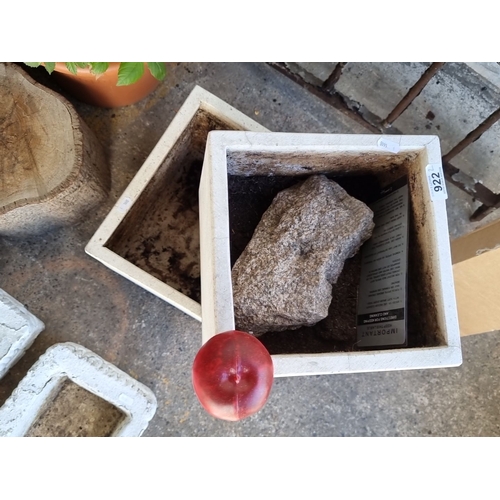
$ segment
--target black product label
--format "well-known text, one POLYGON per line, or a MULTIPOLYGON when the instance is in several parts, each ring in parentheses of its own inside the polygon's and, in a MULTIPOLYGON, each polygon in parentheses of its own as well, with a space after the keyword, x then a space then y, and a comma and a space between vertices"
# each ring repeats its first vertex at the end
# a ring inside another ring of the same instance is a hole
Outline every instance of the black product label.
POLYGON ((362 247, 361 277, 358 296, 357 347, 376 347, 405 346, 407 342, 406 327, 408 244, 409 198, 407 177, 403 177, 382 190, 381 198, 369 206, 374 212, 375 227, 372 236, 362 247))

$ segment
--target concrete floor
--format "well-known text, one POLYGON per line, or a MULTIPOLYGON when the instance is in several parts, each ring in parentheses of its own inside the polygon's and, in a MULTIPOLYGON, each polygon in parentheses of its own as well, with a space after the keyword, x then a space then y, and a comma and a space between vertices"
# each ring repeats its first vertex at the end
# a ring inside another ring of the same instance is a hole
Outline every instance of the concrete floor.
MULTIPOLYGON (((21 240, 0 237, 0 287, 26 305, 47 327, 28 352, 0 382, 0 405, 4 402, 37 358, 53 343, 71 341, 84 345, 151 388, 158 400, 158 410, 144 436, 500 436, 500 336, 496 332, 463 338, 464 363, 460 368, 276 379, 268 403, 259 413, 241 422, 231 423, 214 419, 201 408, 191 386, 191 364, 201 342, 201 324, 115 273, 85 254, 84 247, 150 152, 195 84, 202 86, 271 130, 293 132, 367 133, 362 127, 263 63, 183 63, 169 65, 167 78, 153 94, 136 105, 113 110, 98 109, 71 99, 78 111, 103 144, 107 152, 112 172, 112 192, 107 202, 76 226, 21 240)), ((450 233, 457 224, 468 230, 466 199, 449 187, 450 233)))

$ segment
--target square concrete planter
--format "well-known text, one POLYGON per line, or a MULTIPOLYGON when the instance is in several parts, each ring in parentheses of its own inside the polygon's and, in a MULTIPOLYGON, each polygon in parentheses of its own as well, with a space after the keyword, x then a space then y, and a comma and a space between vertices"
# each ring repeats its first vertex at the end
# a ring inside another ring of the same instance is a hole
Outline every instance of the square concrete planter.
MULTIPOLYGON (((390 136, 390 140, 378 135, 354 135, 212 132, 208 140, 200 186, 200 205, 205 209, 200 213, 201 244, 203 343, 219 332, 235 329, 231 277, 231 266, 245 247, 233 240, 243 220, 253 218, 253 227, 249 228, 250 237, 265 208, 256 217, 252 196, 239 201, 246 192, 258 193, 267 191, 266 179, 272 182, 268 191, 268 205, 274 196, 271 190, 277 186, 297 181, 299 176, 323 173, 356 189, 376 184, 383 186, 404 175, 408 176, 410 199, 409 260, 408 275, 408 347, 395 349, 361 350, 355 346, 355 340, 349 345, 338 345, 335 340, 312 342, 312 335, 295 342, 293 330, 284 338, 266 334, 260 338, 272 354, 276 376, 290 376, 460 366, 462 359, 453 280, 445 200, 431 194, 427 176, 428 168, 441 170, 441 156, 439 140, 436 136, 390 136), (241 213, 234 212, 239 203, 241 213), (260 187, 250 184, 258 182, 260 187)), ((356 301, 358 277, 354 275, 352 295, 356 301)), ((355 329, 355 312, 351 319, 355 329)))
POLYGON ((38 318, 31 313, 19 302, 0 288, 0 379, 4 376, 13 365, 23 356, 27 349, 31 346, 38 335, 44 330, 45 326, 38 318))
POLYGON ((267 130, 217 97, 196 86, 184 103, 153 150, 86 247, 86 252, 113 270, 200 321, 201 317, 200 294, 198 190, 204 152, 208 133, 213 130, 249 130, 263 132, 267 130))
POLYGON ((17 436, 67 437, 88 436, 98 437, 111 436, 141 436, 157 409, 157 401, 151 390, 86 348, 74 343, 61 343, 51 347, 40 357, 0 409, 0 437, 17 436))

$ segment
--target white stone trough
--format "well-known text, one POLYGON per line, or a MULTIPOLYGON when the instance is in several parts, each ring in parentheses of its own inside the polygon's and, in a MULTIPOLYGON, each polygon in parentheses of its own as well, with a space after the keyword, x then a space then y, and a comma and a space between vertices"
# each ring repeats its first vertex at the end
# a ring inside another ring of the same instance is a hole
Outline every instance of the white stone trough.
POLYGON ((0 409, 0 437, 43 436, 47 437, 62 436, 66 437, 87 436, 99 437, 110 436, 140 436, 147 427, 157 408, 157 401, 151 390, 91 351, 77 344, 71 343, 61 343, 51 347, 40 357, 0 409))
POLYGON ((45 327, 44 323, 31 313, 18 301, 4 291, 0 289, 0 380, 8 371, 25 353, 45 327))
MULTIPOLYGON (((408 178, 410 199, 409 257, 408 272, 408 347, 395 349, 361 350, 354 345, 337 347, 334 340, 309 349, 307 336, 301 345, 294 346, 293 330, 287 333, 289 341, 273 342, 272 333, 260 337, 272 355, 276 377, 460 366, 462 359, 451 260, 445 200, 432 198, 426 174, 428 164, 441 171, 441 154, 438 136, 426 136, 334 135, 327 134, 253 133, 215 131, 209 134, 203 167, 199 197, 203 209, 200 214, 202 290, 202 339, 203 343, 219 332, 235 329, 231 277, 231 263, 239 255, 231 255, 236 223, 246 219, 245 212, 231 216, 231 185, 261 179, 281 178, 290 181, 289 176, 302 176, 320 173, 360 185, 374 181, 383 186, 406 174, 408 178)), ((245 202, 249 219, 253 208, 250 196, 245 202)), ((252 192, 250 183, 238 193, 252 192)), ((355 312, 352 319, 355 329, 355 312)))
POLYGON ((204 152, 208 133, 213 130, 248 130, 262 132, 266 129, 231 106, 197 85, 186 100, 145 162, 87 245, 86 252, 113 270, 201 322, 200 287, 198 189, 204 152))

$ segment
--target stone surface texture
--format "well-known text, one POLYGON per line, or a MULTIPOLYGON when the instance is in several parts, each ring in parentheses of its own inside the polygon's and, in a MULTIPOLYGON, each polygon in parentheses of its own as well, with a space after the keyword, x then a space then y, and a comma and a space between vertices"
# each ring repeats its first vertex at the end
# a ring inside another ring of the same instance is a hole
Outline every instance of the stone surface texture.
POLYGON ((4 291, 0 289, 0 378, 2 378, 10 368, 13 365, 20 359, 45 327, 44 323, 31 313, 19 302, 4 291))
POLYGON ((300 75, 304 80, 313 85, 320 86, 325 82, 334 70, 338 62, 288 62, 285 63, 290 70, 300 75))
POLYGON ((343 269, 345 259, 355 256, 362 244, 370 237, 374 226, 372 211, 362 202, 350 196, 335 182, 322 175, 316 175, 278 193, 258 225, 251 240, 233 267, 232 273, 235 319, 237 328, 257 334, 269 331, 280 331, 313 325, 327 316, 332 296, 331 289, 343 269))

